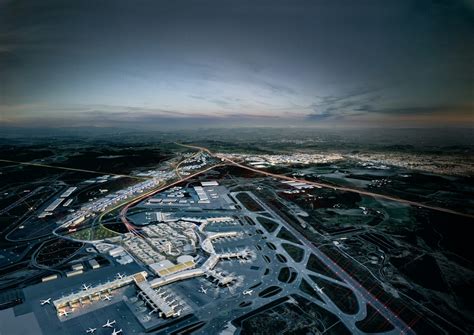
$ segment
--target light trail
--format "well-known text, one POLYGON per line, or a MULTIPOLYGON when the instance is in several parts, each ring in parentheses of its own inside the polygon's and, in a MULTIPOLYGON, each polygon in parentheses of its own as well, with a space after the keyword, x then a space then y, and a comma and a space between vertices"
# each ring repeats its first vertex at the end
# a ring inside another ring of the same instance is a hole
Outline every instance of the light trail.
POLYGON ((182 177, 180 173, 179 172, 179 168, 183 162, 184 162, 188 159, 194 158, 199 155, 202 151, 199 151, 197 152, 190 157, 186 159, 181 160, 177 165, 175 168, 175 171, 179 179, 182 179, 182 177))
POLYGON ((393 201, 414 206, 433 210, 447 213, 466 217, 470 218, 474 218, 474 215, 460 212, 453 210, 441 207, 428 205, 418 202, 387 195, 356 189, 346 187, 336 186, 324 183, 308 181, 308 180, 289 177, 284 175, 276 174, 253 168, 246 166, 224 157, 221 158, 226 161, 232 164, 237 166, 254 172, 281 179, 309 184, 310 185, 318 186, 324 188, 330 188, 334 190, 343 191, 349 192, 381 199, 393 201))
POLYGON ((136 230, 134 225, 130 223, 126 217, 129 208, 134 205, 138 203, 144 199, 150 197, 155 194, 165 189, 173 186, 187 180, 213 169, 223 164, 215 164, 203 170, 199 171, 184 178, 181 178, 169 184, 167 184, 157 189, 148 192, 134 199, 128 203, 123 208, 120 213, 120 217, 123 224, 130 230, 130 229, 134 231, 136 230))
MULTIPOLYGON (((356 291, 393 325, 399 330, 401 334, 414 334, 412 329, 413 323, 407 324, 395 313, 386 305, 364 287, 340 266, 318 248, 310 242, 299 232, 291 226, 286 226, 290 231, 301 240, 306 247, 310 250, 327 266, 356 291)), ((219 158, 224 162, 228 163, 253 172, 280 179, 304 183, 330 189, 355 193, 376 198, 393 201, 410 205, 467 217, 474 218, 474 215, 463 213, 440 207, 427 205, 417 202, 357 189, 346 187, 335 186, 325 183, 314 182, 273 173, 249 167, 226 157, 212 154, 210 150, 206 148, 197 146, 187 145, 176 143, 179 145, 208 153, 211 156, 219 158)), ((212 166, 206 169, 150 192, 127 204, 120 213, 122 221, 126 226, 134 228, 132 224, 127 220, 126 215, 129 208, 143 199, 174 185, 196 176, 216 167, 212 166)))
POLYGON ((220 158, 222 160, 239 167, 253 172, 276 178, 308 184, 323 188, 327 188, 335 190, 349 192, 381 199, 386 200, 393 201, 417 207, 419 207, 447 213, 466 217, 470 218, 474 218, 473 214, 464 213, 442 207, 428 205, 418 202, 404 199, 396 197, 353 188, 333 185, 321 182, 315 182, 297 178, 291 177, 285 175, 272 173, 262 170, 250 167, 239 163, 224 156, 217 156, 211 153, 209 149, 203 147, 180 144, 185 147, 201 150, 207 152, 209 155, 220 158))

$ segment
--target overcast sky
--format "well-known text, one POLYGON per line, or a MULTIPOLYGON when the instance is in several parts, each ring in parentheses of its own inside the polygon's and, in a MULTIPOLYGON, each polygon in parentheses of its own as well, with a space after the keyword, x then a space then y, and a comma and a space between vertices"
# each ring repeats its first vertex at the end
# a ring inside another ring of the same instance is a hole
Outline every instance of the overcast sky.
POLYGON ((246 126, 250 125, 295 126, 473 126, 474 5, 472 1, 407 1, 403 0, 385 1, 296 1, 243 1, 183 1, 179 0, 159 1, 49 1, 0 1, 0 124, 5 126, 143 126, 149 128, 202 125, 246 126))

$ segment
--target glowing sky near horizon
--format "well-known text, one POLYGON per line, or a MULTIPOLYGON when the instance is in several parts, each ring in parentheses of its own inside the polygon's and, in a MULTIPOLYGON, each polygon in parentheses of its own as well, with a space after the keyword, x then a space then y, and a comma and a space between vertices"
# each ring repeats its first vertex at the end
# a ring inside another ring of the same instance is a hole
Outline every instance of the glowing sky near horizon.
POLYGON ((474 25, 473 8, 468 1, 219 1, 116 1, 72 2, 44 0, 40 1, 0 1, 0 126, 142 126, 146 127, 208 125, 373 125, 392 126, 473 125, 472 100, 472 70, 474 25))

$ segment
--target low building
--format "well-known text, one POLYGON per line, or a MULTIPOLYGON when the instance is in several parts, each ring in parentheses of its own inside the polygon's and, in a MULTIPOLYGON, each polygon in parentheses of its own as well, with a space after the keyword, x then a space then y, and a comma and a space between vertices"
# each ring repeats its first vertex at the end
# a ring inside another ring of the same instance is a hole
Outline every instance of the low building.
POLYGON ((181 257, 185 257, 185 262, 174 264, 170 261, 166 260, 149 265, 150 268, 153 272, 161 277, 167 276, 175 273, 194 268, 195 264, 194 259, 190 256, 190 260, 185 256, 179 256, 181 257))
POLYGON ((192 262, 190 261, 194 262, 194 257, 189 255, 182 255, 177 258, 177 263, 183 263, 192 262))
POLYGON ((113 257, 116 257, 122 254, 123 252, 124 254, 124 249, 121 247, 118 247, 114 248, 110 250, 109 251, 109 255, 113 257))
POLYGON ((77 188, 78 187, 69 187, 65 192, 60 195, 61 198, 66 198, 70 196, 77 188))
POLYGON ((92 269, 96 269, 100 268, 100 264, 94 259, 90 260, 89 259, 89 264, 92 269))
POLYGON ((42 282, 46 282, 57 279, 58 277, 58 275, 57 274, 53 274, 42 278, 42 282))
POLYGON ((75 271, 83 270, 84 268, 83 264, 79 263, 77 264, 72 265, 72 270, 75 271))
POLYGON ((83 272, 83 270, 75 270, 77 271, 72 271, 66 272, 66 277, 71 277, 82 274, 83 272))
POLYGON ((202 183, 201 181, 201 186, 206 187, 213 186, 217 186, 219 185, 217 181, 203 181, 202 183))
POLYGON ((65 199, 61 198, 57 198, 59 199, 56 199, 43 211, 47 212, 51 212, 55 210, 62 202, 65 199))
POLYGON ((127 254, 128 255, 125 255, 116 259, 118 263, 123 265, 131 263, 134 261, 132 257, 131 256, 127 254))

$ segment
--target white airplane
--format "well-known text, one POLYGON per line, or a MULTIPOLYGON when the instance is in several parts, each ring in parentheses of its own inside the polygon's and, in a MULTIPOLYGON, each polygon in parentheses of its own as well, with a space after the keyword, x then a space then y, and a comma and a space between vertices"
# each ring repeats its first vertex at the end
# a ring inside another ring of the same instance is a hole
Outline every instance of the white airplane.
POLYGON ((98 328, 88 328, 90 329, 86 330, 86 334, 87 333, 93 334, 97 329, 98 328))
POLYGON ((112 334, 111 332, 111 335, 117 335, 121 333, 122 333, 122 329, 118 330, 117 331, 114 327, 112 334))
POLYGON ((202 294, 207 294, 207 289, 206 289, 201 285, 199 292, 204 293, 202 294))
POLYGON ((59 314, 59 316, 63 316, 67 317, 71 312, 69 312, 65 310, 59 314))
POLYGON ((90 289, 92 286, 93 285, 82 284, 82 289, 86 291, 90 289))
POLYGON ((112 328, 112 325, 116 323, 116 322, 114 319, 113 321, 107 320, 107 322, 101 327, 106 328, 112 328))
POLYGON ((51 302, 51 298, 49 298, 45 300, 41 300, 40 303, 42 306, 46 304, 50 304, 51 302))
POLYGON ((315 285, 315 288, 317 292, 321 294, 322 293, 324 288, 320 288, 319 286, 315 285))
POLYGON ((178 310, 175 314, 175 316, 179 317, 181 314, 181 310, 178 310))
POLYGON ((117 273, 116 277, 119 279, 123 279, 125 276, 125 274, 117 273))
POLYGON ((104 300, 110 301, 111 300, 111 296, 106 294, 105 294, 103 298, 102 297, 102 301, 106 301, 104 300))
POLYGON ((243 293, 245 295, 252 295, 253 290, 244 290, 243 293))

